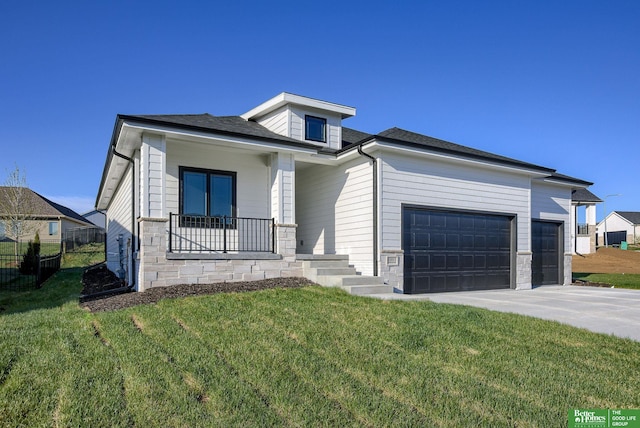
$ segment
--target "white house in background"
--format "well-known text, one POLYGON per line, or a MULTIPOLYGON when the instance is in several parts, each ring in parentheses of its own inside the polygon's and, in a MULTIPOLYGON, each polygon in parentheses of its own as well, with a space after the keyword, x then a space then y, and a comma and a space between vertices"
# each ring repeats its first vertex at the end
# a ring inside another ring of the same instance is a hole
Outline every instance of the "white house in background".
POLYGON ((106 226, 106 214, 102 212, 97 210, 94 210, 81 215, 84 217, 84 218, 96 226, 97 226, 104 229, 106 226))
POLYGON ((572 191, 571 232, 572 249, 574 254, 589 254, 596 252, 596 204, 602 202, 602 200, 585 188, 580 188, 572 191), (578 218, 585 218, 584 224, 578 222, 578 218))
POLYGON ((605 244, 612 245, 618 245, 622 241, 626 241, 629 243, 640 243, 640 212, 618 211, 613 211, 603 220, 597 225, 597 239, 598 245, 604 246, 605 244), (605 242, 605 230, 607 233, 608 238, 605 242))
POLYGON ((339 285, 354 293, 390 292, 416 293, 497 288, 527 289, 539 284, 567 284, 571 282, 572 226, 572 190, 587 188, 592 183, 558 174, 552 169, 493 154, 397 128, 371 134, 344 127, 343 122, 356 114, 356 108, 283 92, 240 116, 184 115, 117 115, 95 207, 107 213, 107 265, 139 290, 182 283, 203 283, 304 275, 324 285, 339 285))

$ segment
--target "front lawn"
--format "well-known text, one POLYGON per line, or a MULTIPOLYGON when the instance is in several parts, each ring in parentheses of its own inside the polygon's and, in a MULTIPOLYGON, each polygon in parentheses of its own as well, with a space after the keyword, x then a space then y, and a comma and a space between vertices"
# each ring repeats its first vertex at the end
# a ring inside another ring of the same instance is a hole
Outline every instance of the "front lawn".
POLYGON ((65 268, 39 289, 28 293, 0 292, 0 426, 371 426, 566 426, 569 408, 640 408, 640 343, 589 332, 548 321, 468 307, 421 302, 388 302, 352 296, 338 290, 316 287, 204 296, 172 300, 111 312, 91 314, 78 307, 81 268, 65 268))
POLYGON ((574 280, 577 279, 590 282, 606 284, 612 285, 616 288, 636 289, 640 289, 640 274, 621 274, 599 273, 578 273, 574 272, 573 275, 574 280))

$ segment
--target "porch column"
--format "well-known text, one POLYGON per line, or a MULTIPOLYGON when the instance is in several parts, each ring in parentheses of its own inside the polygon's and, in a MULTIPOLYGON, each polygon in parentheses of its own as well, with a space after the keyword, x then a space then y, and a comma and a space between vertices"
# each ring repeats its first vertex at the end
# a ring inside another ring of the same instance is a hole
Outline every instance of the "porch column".
POLYGON ((588 226, 588 231, 590 243, 590 253, 596 253, 596 204, 591 204, 586 206, 586 222, 588 226))
POLYGON ((275 251, 286 259, 288 258, 295 259, 297 237, 296 232, 297 225, 295 223, 295 161, 292 154, 280 153, 271 154, 271 216, 274 218, 276 226, 276 246, 275 251))
POLYGON ((140 247, 138 253, 138 270, 137 291, 143 291, 152 287, 167 285, 158 273, 167 267, 167 237, 168 219, 164 218, 150 218, 142 217, 138 220, 140 237, 140 247))
POLYGON ((142 139, 142 143, 140 153, 140 216, 150 218, 165 218, 165 188, 166 166, 166 141, 163 135, 144 133, 142 139))

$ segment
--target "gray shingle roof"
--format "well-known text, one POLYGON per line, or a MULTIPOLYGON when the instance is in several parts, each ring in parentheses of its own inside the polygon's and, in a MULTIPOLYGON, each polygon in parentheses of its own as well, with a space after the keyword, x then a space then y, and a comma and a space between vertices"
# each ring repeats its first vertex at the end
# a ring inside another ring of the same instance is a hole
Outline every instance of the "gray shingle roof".
POLYGON ((616 213, 635 225, 640 223, 640 212, 619 211, 615 211, 616 213))
POLYGON ((263 126, 255 122, 246 120, 239 116, 214 116, 207 113, 202 114, 162 115, 119 115, 119 118, 124 119, 130 118, 160 124, 169 124, 183 128, 195 130, 219 132, 219 133, 253 137, 264 139, 274 140, 289 145, 294 145, 302 147, 311 147, 315 148, 315 146, 290 138, 283 136, 269 130, 263 126))
MULTIPOLYGON (((30 207, 32 212, 24 213, 31 216, 42 217, 67 217, 85 223, 91 224, 89 221, 74 211, 66 207, 56 203, 48 199, 28 188, 23 188, 26 192, 25 197, 29 199, 27 205, 30 207)), ((6 198, 7 192, 11 189, 5 186, 0 186, 0 199, 6 198)), ((0 213, 1 216, 4 213, 0 213)))
POLYGON ((481 159, 489 160, 521 167, 531 168, 540 170, 541 169, 552 173, 553 169, 547 168, 529 163, 483 151, 454 143, 420 134, 394 127, 384 131, 376 135, 377 139, 389 140, 404 143, 408 143, 417 146, 443 152, 481 159))
POLYGON ((580 188, 572 191, 572 202, 586 202, 599 203, 603 201, 588 190, 584 188, 580 188))
POLYGON ((354 144, 372 137, 373 135, 346 127, 342 127, 342 149, 352 144, 354 144))

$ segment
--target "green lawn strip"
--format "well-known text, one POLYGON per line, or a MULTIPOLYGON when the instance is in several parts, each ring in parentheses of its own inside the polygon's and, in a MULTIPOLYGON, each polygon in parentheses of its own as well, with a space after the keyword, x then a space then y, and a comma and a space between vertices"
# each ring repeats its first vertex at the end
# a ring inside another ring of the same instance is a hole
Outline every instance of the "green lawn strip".
MULTIPOLYGON (((342 406, 336 397, 351 385, 332 385, 331 394, 327 394, 326 385, 322 389, 307 380, 318 369, 309 356, 297 351, 297 346, 290 340, 282 340, 264 320, 263 314, 255 310, 253 301, 256 293, 244 293, 224 296, 210 296, 206 298, 193 299, 188 308, 178 305, 171 309, 191 330, 195 332, 231 366, 245 382, 249 383, 268 405, 286 420, 287 425, 315 425, 344 426, 359 425, 367 421, 358 421, 356 416, 342 406), (212 314, 211 308, 215 308, 212 314)), ((274 291, 265 291, 267 295, 274 291)), ((331 367, 326 367, 327 373, 331 367)))
POLYGON ((200 403, 210 419, 208 424, 220 426, 244 426, 248 425, 271 426, 281 426, 286 422, 274 412, 253 389, 251 385, 241 378, 232 366, 209 344, 203 341, 198 333, 193 331, 184 321, 170 313, 174 304, 189 305, 191 298, 180 302, 174 301, 161 310, 153 306, 145 306, 137 309, 136 314, 145 327, 145 334, 162 348, 163 352, 170 355, 192 397, 200 403))
MULTIPOLYGON (((463 399, 469 414, 459 423, 508 424, 506 417, 542 419, 540 423, 551 424, 564 416, 570 403, 637 406, 638 397, 630 388, 638 378, 638 366, 629 356, 639 347, 637 343, 589 333, 551 322, 463 307, 445 307, 428 303, 408 304, 400 302, 389 303, 370 301, 365 305, 349 304, 341 308, 331 299, 336 320, 352 330, 345 338, 335 324, 332 331, 321 331, 322 326, 313 319, 315 312, 305 312, 299 336, 310 335, 309 346, 340 363, 349 364, 348 369, 395 396, 405 397, 418 407, 423 397, 432 397, 423 410, 437 416, 445 416, 451 422, 461 415, 457 398, 463 399), (594 376, 594 368, 608 366, 594 376), (554 391, 548 391, 549 384, 555 385, 554 391), (401 327, 399 331, 392 328, 394 323, 401 327), (377 346, 383 338, 386 346, 377 346), (609 339, 615 342, 613 346, 608 345, 609 339), (333 342, 340 342, 339 348, 333 342)), ((290 319, 286 319, 286 325, 296 330, 290 319)), ((278 306, 286 307, 288 302, 278 302, 278 306)), ((330 323, 326 316, 318 314, 330 323)))
POLYGON ((595 273, 581 273, 573 272, 573 278, 596 283, 610 284, 616 288, 635 289, 640 289, 640 274, 617 274, 595 273))
MULTIPOLYGON (((114 350, 118 357, 122 375, 124 379, 123 384, 127 408, 134 425, 141 426, 201 426, 208 421, 207 414, 183 379, 181 371, 173 359, 172 355, 168 353, 146 333, 147 326, 138 311, 142 308, 133 308, 129 310, 103 314, 98 318, 102 337, 114 350)), ((174 352, 183 352, 180 348, 174 352)))
POLYGON ((59 380, 58 404, 54 413, 54 419, 57 425, 64 426, 82 425, 89 426, 130 426, 132 421, 127 409, 126 397, 123 393, 123 378, 118 360, 112 348, 102 338, 99 325, 87 314, 76 307, 77 314, 69 314, 66 320, 67 328, 62 338, 61 361, 65 368, 64 372, 59 380))

